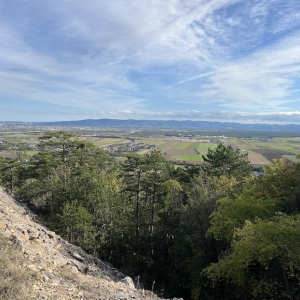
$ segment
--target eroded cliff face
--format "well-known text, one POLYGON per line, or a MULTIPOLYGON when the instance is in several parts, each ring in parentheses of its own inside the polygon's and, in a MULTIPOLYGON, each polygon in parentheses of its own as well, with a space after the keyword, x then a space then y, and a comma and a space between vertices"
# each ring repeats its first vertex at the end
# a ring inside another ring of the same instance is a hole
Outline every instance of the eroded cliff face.
MULTIPOLYGON (((89 255, 80 248, 69 243, 37 222, 33 221, 33 217, 28 210, 20 205, 0 187, 0 253, 8 250, 19 254, 20 258, 17 274, 22 279, 26 280, 22 288, 30 299, 109 299, 160 299, 150 291, 146 291, 140 287, 138 282, 133 282, 131 278, 119 272, 110 265, 93 256, 89 255)), ((9 299, 13 299, 13 292, 9 291, 9 283, 11 272, 5 270, 6 266, 4 263, 0 276, 3 276, 2 281, 8 280, 7 286, 4 287, 0 285, 0 293, 8 295, 9 299)), ((15 291, 18 290, 18 286, 13 286, 15 291)), ((15 284, 19 282, 16 279, 15 284)))

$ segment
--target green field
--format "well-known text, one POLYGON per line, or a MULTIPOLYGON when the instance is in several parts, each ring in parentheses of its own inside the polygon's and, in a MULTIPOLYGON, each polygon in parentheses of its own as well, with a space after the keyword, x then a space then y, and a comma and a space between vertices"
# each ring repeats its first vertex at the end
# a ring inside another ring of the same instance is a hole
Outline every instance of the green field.
POLYGON ((253 141, 252 144, 262 149, 272 149, 283 150, 293 152, 295 151, 299 151, 300 147, 300 145, 299 141, 283 140, 277 139, 273 139, 275 140, 263 141, 253 141))
POLYGON ((118 143, 124 141, 124 139, 118 138, 108 138, 101 140, 98 139, 98 138, 94 141, 89 141, 91 142, 97 146, 103 146, 115 143, 118 143))
POLYGON ((266 140, 259 140, 255 139, 251 140, 246 140, 235 138, 237 139, 219 139, 223 142, 227 144, 232 144, 233 146, 240 145, 242 149, 248 150, 261 148, 259 149, 271 149, 288 151, 294 153, 299 153, 300 151, 300 140, 296 138, 287 139, 283 138, 279 138, 266 140))
MULTIPOLYGON (((199 162, 203 161, 202 155, 206 155, 209 149, 215 149, 218 145, 215 143, 199 142, 193 142, 177 140, 164 140, 144 139, 140 139, 135 142, 141 142, 145 144, 154 145, 164 152, 168 152, 168 150, 179 150, 178 155, 168 154, 167 158, 174 161, 180 161, 199 162), (201 154, 190 154, 189 151, 185 152, 184 150, 195 150, 201 154)), ((143 153, 143 149, 141 152, 143 153)))
POLYGON ((196 149, 198 145, 198 143, 190 142, 180 142, 180 143, 171 148, 172 149, 196 149))
POLYGON ((249 149, 253 148, 253 145, 249 142, 244 141, 240 140, 240 142, 243 147, 244 148, 248 148, 249 149))
POLYGON ((36 150, 26 150, 26 154, 32 156, 38 153, 40 151, 36 150))
POLYGON ((217 146, 217 144, 215 143, 191 142, 181 142, 170 149, 194 149, 200 152, 207 152, 209 148, 210 149, 215 149, 217 146))
POLYGON ((218 147, 216 143, 198 143, 198 145, 196 149, 196 150, 202 154, 206 154, 207 153, 209 149, 213 150, 218 147))
POLYGON ((299 164, 300 160, 300 159, 297 159, 296 155, 283 155, 283 157, 291 161, 296 163, 297 161, 299 164))
POLYGON ((154 145, 159 148, 164 147, 167 143, 168 145, 169 141, 161 140, 144 139, 137 139, 139 140, 135 140, 135 142, 140 143, 142 143, 150 145, 154 145))
POLYGON ((259 147, 263 149, 273 149, 284 150, 294 152, 292 151, 296 148, 295 147, 294 145, 287 144, 283 144, 279 142, 277 143, 270 143, 258 144, 259 147))

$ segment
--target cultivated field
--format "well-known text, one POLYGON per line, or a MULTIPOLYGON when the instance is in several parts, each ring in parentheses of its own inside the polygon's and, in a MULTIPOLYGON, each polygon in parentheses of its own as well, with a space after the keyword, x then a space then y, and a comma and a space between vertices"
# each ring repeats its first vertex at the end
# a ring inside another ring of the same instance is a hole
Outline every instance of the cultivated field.
POLYGON ((168 155, 174 156, 183 155, 199 155, 199 152, 197 150, 193 149, 169 149, 171 150, 167 150, 166 153, 168 155))
POLYGON ((0 157, 4 158, 17 159, 18 157, 18 155, 16 153, 4 151, 0 151, 0 157))
POLYGON ((259 166, 271 163, 271 161, 261 154, 257 153, 249 153, 248 156, 248 158, 251 164, 256 167, 260 167, 259 166))
MULTIPOLYGON (((204 141, 204 142, 200 140, 188 138, 179 138, 169 137, 171 138, 157 139, 139 139, 135 142, 140 142, 145 144, 154 145, 159 149, 165 154, 167 159, 174 161, 178 163, 185 163, 183 162, 199 164, 203 161, 202 155, 206 155, 209 149, 214 149, 217 147, 217 143, 211 143, 204 141)), ((137 153, 143 155, 151 150, 142 150, 137 153)))
POLYGON ((260 154, 261 154, 271 161, 274 159, 281 159, 283 155, 294 155, 292 154, 294 153, 283 150, 273 149, 252 149, 252 151, 257 153, 260 154))
MULTIPOLYGON (((275 138, 274 136, 268 137, 272 133, 252 132, 243 137, 241 131, 238 135, 236 132, 224 132, 220 133, 207 131, 203 135, 193 132, 183 132, 180 134, 175 131, 171 134, 170 131, 144 131, 136 131, 132 132, 124 129, 115 131, 106 130, 98 131, 92 131, 90 136, 81 136, 80 140, 90 142, 97 146, 108 146, 115 143, 128 143, 131 139, 138 143, 142 143, 150 145, 154 145, 164 153, 167 159, 180 163, 202 164, 203 160, 202 155, 206 155, 209 149, 215 149, 219 143, 223 143, 248 154, 248 158, 253 166, 258 167, 272 162, 273 159, 278 159, 283 158, 295 162, 299 162, 300 160, 295 157, 300 153, 300 137, 288 137, 287 133, 283 133, 275 138), (253 133, 253 137, 249 138, 253 133), (258 137, 255 137, 256 133, 258 137)), ((30 156, 37 154, 38 150, 34 145, 39 143, 38 137, 41 137, 35 132, 0 132, 0 146, 3 141, 13 144, 23 144, 27 145, 26 154, 30 156)), ((21 150, 15 145, 0 151, 0 156, 15 159, 18 157, 16 152, 21 150)), ((142 156, 152 150, 145 149, 136 152, 142 156)), ((122 161, 126 158, 122 157, 117 159, 122 161)))
POLYGON ((128 140, 125 140, 121 138, 108 138, 90 137, 80 137, 81 140, 93 143, 94 144, 97 146, 107 146, 111 144, 124 142, 128 142, 128 140))
POLYGON ((282 156, 288 160, 293 161, 291 162, 296 162, 300 163, 300 159, 296 157, 298 156, 295 155, 284 155, 282 156))
POLYGON ((236 138, 230 139, 220 139, 227 145, 231 145, 235 149, 240 149, 243 151, 248 152, 248 156, 250 161, 252 165, 257 166, 261 166, 272 162, 273 159, 279 159, 283 158, 292 161, 297 162, 296 155, 300 153, 300 138, 286 138, 260 139, 256 138, 250 139, 240 139, 236 138))

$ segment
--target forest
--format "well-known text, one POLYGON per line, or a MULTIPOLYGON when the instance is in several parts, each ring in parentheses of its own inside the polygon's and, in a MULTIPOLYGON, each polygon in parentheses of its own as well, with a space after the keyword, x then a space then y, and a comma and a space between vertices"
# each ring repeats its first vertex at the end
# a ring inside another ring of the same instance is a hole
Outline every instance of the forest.
POLYGON ((181 297, 188 299, 300 299, 300 163, 280 159, 266 165, 264 175, 254 177, 247 153, 243 153, 221 143, 202 157, 206 164, 194 166, 174 166, 158 149, 143 155, 129 154, 124 162, 120 163, 113 160, 105 151, 69 132, 58 131, 44 133, 39 139, 39 152, 29 160, 0 159, 0 184, 30 205, 47 226, 68 240, 113 265, 133 278, 139 278, 146 288, 154 287, 157 294, 166 297, 181 297))

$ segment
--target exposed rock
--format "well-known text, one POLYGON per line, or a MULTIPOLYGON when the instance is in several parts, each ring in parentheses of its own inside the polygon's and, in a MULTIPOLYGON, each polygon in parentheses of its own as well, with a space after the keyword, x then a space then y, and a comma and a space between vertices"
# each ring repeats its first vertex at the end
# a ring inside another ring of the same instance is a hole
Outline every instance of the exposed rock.
POLYGON ((14 199, 10 196, 0 187, 0 238, 3 238, 20 250, 26 260, 23 267, 25 272, 32 272, 32 282, 28 282, 30 289, 32 299, 43 299, 48 300, 61 299, 94 299, 141 300, 160 299, 150 291, 144 291, 141 287, 138 278, 135 281, 137 290, 132 279, 116 269, 110 264, 88 254, 80 248, 69 243, 53 232, 32 220, 33 213, 16 204, 14 199))
POLYGON ((130 288, 134 289, 135 287, 133 281, 130 277, 127 276, 120 281, 123 283, 124 283, 130 287, 130 288))
POLYGON ((39 237, 38 233, 32 232, 33 233, 29 233, 29 240, 34 240, 39 238, 39 237))
POLYGON ((47 234, 49 238, 53 239, 57 236, 56 235, 54 232, 50 231, 48 231, 47 234))
POLYGON ((22 242, 16 235, 12 234, 10 237, 10 239, 17 248, 21 250, 23 248, 23 244, 22 242))
POLYGON ((86 260, 78 254, 74 252, 69 253, 71 254, 71 256, 78 260, 83 262, 84 261, 86 260))

